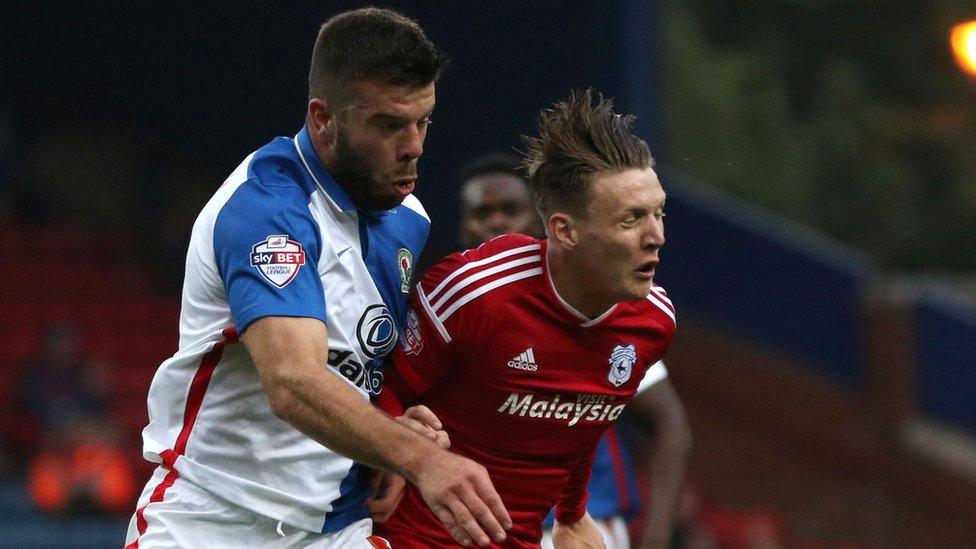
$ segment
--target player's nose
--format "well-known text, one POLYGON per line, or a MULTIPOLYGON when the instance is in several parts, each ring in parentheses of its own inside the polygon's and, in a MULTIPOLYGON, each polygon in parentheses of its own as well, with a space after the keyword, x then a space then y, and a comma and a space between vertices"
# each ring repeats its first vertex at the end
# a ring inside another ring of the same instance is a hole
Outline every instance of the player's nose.
POLYGON ((399 155, 399 160, 404 161, 409 161, 417 159, 423 154, 423 148, 424 138, 419 129, 415 127, 411 127, 401 144, 399 155))
POLYGON ((662 248, 665 242, 664 227, 662 220, 652 218, 646 231, 644 232, 642 244, 645 248, 662 248))

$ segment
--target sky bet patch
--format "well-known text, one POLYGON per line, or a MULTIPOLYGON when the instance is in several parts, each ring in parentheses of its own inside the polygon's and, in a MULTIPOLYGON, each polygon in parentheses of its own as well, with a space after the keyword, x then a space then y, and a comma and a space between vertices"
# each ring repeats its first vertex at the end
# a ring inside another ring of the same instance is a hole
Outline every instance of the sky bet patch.
POLYGON ((288 235, 270 235, 264 240, 253 244, 250 262, 253 267, 257 268, 263 277, 278 288, 284 288, 296 277, 300 269, 305 263, 305 253, 300 243, 290 239, 288 235))

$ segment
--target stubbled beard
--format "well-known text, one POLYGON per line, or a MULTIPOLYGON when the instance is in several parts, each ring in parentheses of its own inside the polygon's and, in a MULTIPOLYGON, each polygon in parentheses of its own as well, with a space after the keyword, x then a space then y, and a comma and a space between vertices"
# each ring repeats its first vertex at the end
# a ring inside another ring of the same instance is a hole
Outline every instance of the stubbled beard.
POLYGON ((369 164, 361 154, 350 145, 345 133, 340 126, 338 130, 335 157, 332 173, 336 180, 357 207, 361 209, 372 210, 388 210, 397 206, 403 201, 398 197, 392 194, 384 196, 379 193, 380 185, 374 178, 369 164))

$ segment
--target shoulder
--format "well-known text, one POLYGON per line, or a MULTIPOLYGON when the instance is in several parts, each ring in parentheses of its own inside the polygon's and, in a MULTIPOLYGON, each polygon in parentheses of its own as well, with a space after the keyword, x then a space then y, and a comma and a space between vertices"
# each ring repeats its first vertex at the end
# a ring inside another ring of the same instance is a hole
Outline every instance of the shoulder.
POLYGON ((222 184, 201 215, 213 224, 214 238, 218 241, 236 242, 242 238, 249 241, 271 235, 283 235, 298 238, 308 244, 319 239, 319 230, 309 207, 311 194, 315 191, 315 185, 304 169, 295 151, 293 139, 280 137, 273 140, 247 157, 222 184))
POLYGON ((277 137, 246 158, 224 183, 221 190, 227 195, 227 199, 221 210, 229 209, 258 214, 265 212, 272 214, 282 208, 296 208, 307 213, 311 195, 316 191, 316 186, 297 152, 294 140, 290 138, 277 137))
POLYGON ((271 193, 289 191, 298 191, 307 198, 317 189, 314 179, 310 176, 309 169, 299 153, 295 139, 284 137, 277 137, 253 153, 247 168, 246 178, 267 189, 271 193))
POLYGON ((259 212, 287 204, 295 204, 306 208, 315 189, 314 183, 304 170, 294 148, 294 140, 279 136, 247 156, 224 181, 202 212, 215 218, 228 209, 259 212))
POLYGON ((430 307, 430 312, 443 322, 457 311, 471 303, 477 303, 477 308, 483 310, 508 297, 525 291, 525 284, 537 283, 542 274, 541 241, 524 235, 503 235, 487 242, 477 248, 452 254, 444 258, 428 271, 418 287, 418 292, 430 307))

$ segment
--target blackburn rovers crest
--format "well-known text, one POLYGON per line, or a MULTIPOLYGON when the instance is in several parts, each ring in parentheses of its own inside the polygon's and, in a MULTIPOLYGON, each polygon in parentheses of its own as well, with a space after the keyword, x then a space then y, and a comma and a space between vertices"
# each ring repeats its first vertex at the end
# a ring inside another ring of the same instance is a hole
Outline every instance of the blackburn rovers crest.
POLYGON ((409 293, 410 289, 410 283, 412 275, 412 266, 413 260, 411 252, 406 248, 400 248, 397 253, 397 260, 399 268, 401 281, 401 292, 405 293, 409 293))
POLYGON ((633 367, 637 359, 635 344, 618 344, 614 348, 609 358, 609 363, 610 367, 608 375, 608 380, 616 387, 618 387, 630 379, 633 367))
POLYGON ((269 235, 265 240, 255 243, 252 247, 250 264, 258 270, 265 279, 278 288, 284 288, 296 277, 301 267, 305 264, 306 258, 302 245, 297 241, 290 239, 289 235, 269 235))

